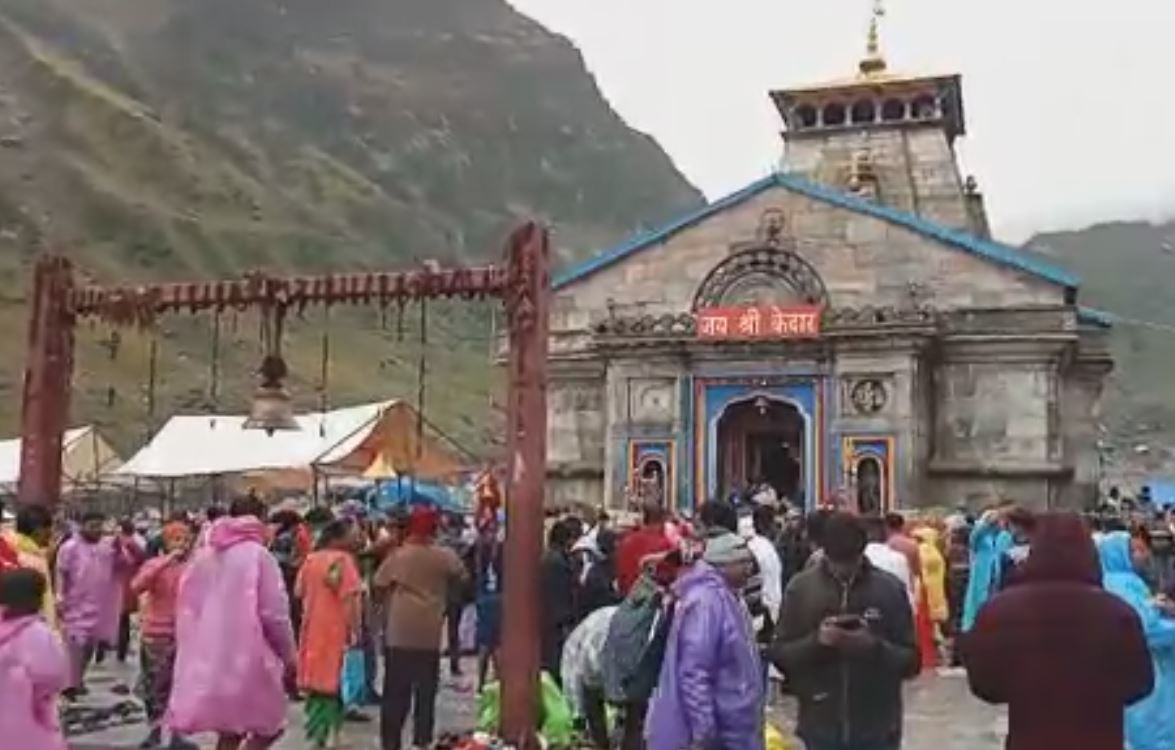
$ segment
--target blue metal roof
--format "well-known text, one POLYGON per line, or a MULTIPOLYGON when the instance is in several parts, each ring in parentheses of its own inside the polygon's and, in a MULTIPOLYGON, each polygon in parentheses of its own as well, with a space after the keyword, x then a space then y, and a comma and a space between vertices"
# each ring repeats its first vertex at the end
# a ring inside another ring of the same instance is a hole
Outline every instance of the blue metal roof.
POLYGON ((782 187, 822 202, 889 222, 996 263, 1024 272, 1062 286, 1075 289, 1080 283, 1079 277, 1059 267, 1007 245, 983 239, 963 231, 946 227, 910 213, 851 195, 792 174, 775 173, 655 230, 643 233, 557 276, 553 281, 554 288, 559 289, 582 279, 648 247, 662 243, 673 235, 771 188, 782 187))

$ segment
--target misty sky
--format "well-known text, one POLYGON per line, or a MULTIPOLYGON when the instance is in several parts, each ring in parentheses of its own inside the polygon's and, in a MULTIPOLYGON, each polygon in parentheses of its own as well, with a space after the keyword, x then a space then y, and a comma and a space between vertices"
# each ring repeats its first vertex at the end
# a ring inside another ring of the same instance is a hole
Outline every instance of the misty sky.
MULTIPOLYGON (((893 72, 962 73, 968 131, 959 148, 963 169, 979 178, 998 234, 1017 241, 1037 230, 1083 226, 1104 219, 1175 216, 1175 66, 1172 62, 1175 0, 889 0, 882 41, 893 72)), ((869 0, 508 0, 520 10, 575 41, 611 103, 632 126, 654 135, 686 175, 714 199, 769 172, 781 156, 780 122, 765 93, 769 88, 809 83, 853 73, 863 50, 869 0)))

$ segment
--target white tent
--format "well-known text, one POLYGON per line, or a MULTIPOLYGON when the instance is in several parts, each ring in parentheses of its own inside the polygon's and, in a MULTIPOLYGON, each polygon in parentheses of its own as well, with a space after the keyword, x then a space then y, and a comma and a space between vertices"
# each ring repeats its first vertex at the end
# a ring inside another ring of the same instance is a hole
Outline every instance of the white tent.
MULTIPOLYGON (((106 474, 117 467, 122 459, 92 425, 68 430, 63 436, 62 449, 62 480, 66 490, 99 481, 106 474)), ((18 438, 0 441, 0 490, 13 491, 19 481, 22 440, 18 438)))
POLYGON ((320 457, 339 444, 368 434, 378 425, 382 415, 396 401, 386 401, 296 417, 301 429, 294 431, 277 431, 270 435, 261 430, 243 429, 246 416, 236 415, 173 416, 141 450, 117 471, 120 475, 159 479, 232 474, 271 470, 308 469, 320 457))

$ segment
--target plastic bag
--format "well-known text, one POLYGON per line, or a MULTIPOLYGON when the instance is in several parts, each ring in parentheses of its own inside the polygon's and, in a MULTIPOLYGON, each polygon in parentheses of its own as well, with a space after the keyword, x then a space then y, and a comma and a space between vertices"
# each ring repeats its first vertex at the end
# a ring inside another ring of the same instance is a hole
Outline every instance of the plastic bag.
MULTIPOLYGON (((540 726, 539 733, 544 741, 553 745, 568 745, 574 738, 574 725, 571 708, 562 692, 552 677, 545 671, 542 676, 538 698, 540 702, 540 726)), ((479 698, 477 729, 480 731, 493 733, 498 730, 501 706, 500 683, 494 682, 486 685, 479 698)))
POLYGON ((768 722, 765 726, 765 750, 797 750, 796 746, 786 738, 778 728, 768 722))
POLYGON ((459 641, 463 653, 474 653, 477 649, 476 637, 477 627, 477 617, 476 608, 472 605, 464 607, 459 623, 459 641))
POLYGON ((570 743, 574 736, 574 722, 571 707, 555 680, 547 673, 543 671, 540 686, 542 720, 540 734, 548 743, 556 745, 565 745, 570 743))
POLYGON ((477 729, 482 732, 491 733, 497 732, 499 728, 501 703, 500 698, 500 683, 496 681, 485 685, 479 695, 477 729))
POLYGON ((359 648, 352 648, 345 651, 340 680, 340 696, 344 707, 349 708, 361 705, 366 697, 366 665, 363 650, 359 648))

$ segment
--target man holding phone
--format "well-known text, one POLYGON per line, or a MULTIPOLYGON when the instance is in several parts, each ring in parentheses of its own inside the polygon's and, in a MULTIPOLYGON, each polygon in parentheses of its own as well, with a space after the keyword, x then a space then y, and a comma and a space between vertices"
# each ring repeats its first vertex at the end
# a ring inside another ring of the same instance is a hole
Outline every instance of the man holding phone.
POLYGON ((902 682, 916 675, 920 662, 915 638, 913 618, 905 585, 891 574, 872 566, 864 554, 867 538, 865 529, 858 517, 838 511, 827 519, 823 537, 823 560, 794 577, 786 590, 779 624, 771 651, 772 662, 784 673, 800 704, 798 734, 810 750, 899 750, 902 738, 902 682))

